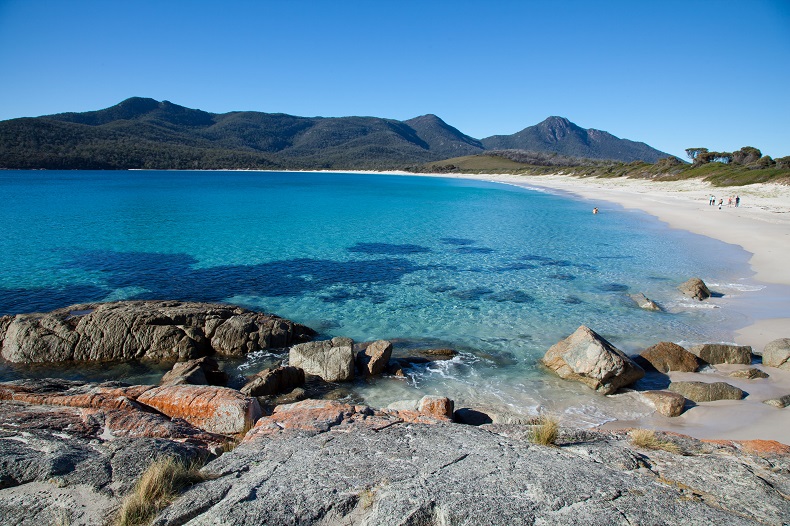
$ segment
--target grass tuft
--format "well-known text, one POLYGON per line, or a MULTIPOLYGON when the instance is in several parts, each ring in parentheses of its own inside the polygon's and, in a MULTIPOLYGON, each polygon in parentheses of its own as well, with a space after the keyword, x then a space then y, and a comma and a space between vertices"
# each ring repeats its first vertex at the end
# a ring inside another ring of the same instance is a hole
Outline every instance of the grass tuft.
POLYGON ((558 436, 559 428, 559 420, 554 416, 542 414, 536 419, 529 436, 530 441, 536 444, 548 446, 555 444, 558 436))
POLYGON ((675 454, 682 454, 681 448, 676 444, 672 442, 659 439, 656 435, 655 431, 643 429, 635 429, 630 432, 631 443, 635 446, 646 449, 659 450, 663 450, 675 454))
POLYGON ((172 502, 183 489, 191 485, 204 481, 207 477, 199 471, 200 466, 196 464, 186 464, 172 457, 167 457, 156 461, 144 472, 131 493, 127 496, 122 504, 115 522, 116 526, 141 526, 146 524, 162 509, 172 502))

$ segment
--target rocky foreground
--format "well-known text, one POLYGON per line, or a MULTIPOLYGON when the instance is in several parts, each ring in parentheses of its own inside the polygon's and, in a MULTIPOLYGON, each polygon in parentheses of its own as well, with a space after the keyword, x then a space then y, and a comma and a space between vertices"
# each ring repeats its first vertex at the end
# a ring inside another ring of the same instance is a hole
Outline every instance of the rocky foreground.
MULTIPOLYGON (((359 348, 348 338, 306 342, 313 334, 310 329, 277 317, 228 306, 177 302, 120 302, 69 307, 52 313, 0 317, 0 350, 7 361, 40 362, 181 359, 158 385, 97 384, 58 379, 22 380, 0 384, 0 516, 3 524, 111 524, 123 500, 152 463, 166 457, 200 465, 204 477, 149 520, 158 525, 209 524, 401 524, 786 524, 790 513, 790 447, 773 441, 704 441, 660 432, 639 440, 637 432, 607 432, 561 429, 558 438, 534 444, 540 425, 496 424, 496 417, 465 407, 454 412, 453 401, 440 396, 400 402, 381 409, 335 401, 308 399, 305 378, 337 383, 384 374, 400 375, 409 364, 454 357, 453 350, 435 349, 418 356, 394 357, 391 342, 377 341, 359 348), (211 355, 238 355, 272 346, 288 357, 289 365, 256 373, 240 391, 222 386, 228 378, 211 355)), ((688 349, 663 341, 632 359, 584 326, 546 351, 543 363, 562 377, 607 394, 638 381, 646 372, 695 371, 703 364, 751 364, 752 348, 708 343, 688 349)), ((742 398, 742 391, 724 382, 673 382, 666 391, 644 391, 641 395, 667 417, 679 415, 690 402, 742 398)), ((790 367, 790 338, 770 343, 761 356, 764 367, 790 367)), ((751 367, 737 372, 751 381, 768 375, 751 367)), ((779 412, 790 402, 770 400, 779 412)))

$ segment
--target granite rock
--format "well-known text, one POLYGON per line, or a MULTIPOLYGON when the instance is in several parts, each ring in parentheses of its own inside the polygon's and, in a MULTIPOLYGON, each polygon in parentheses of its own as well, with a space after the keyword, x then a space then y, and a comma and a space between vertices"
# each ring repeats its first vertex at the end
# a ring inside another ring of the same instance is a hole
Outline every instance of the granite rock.
POLYGON ((762 361, 763 365, 777 368, 785 370, 790 370, 790 338, 781 338, 769 342, 764 348, 762 355, 762 361))
POLYGON ((685 295, 697 300, 701 301, 710 297, 712 294, 702 279, 694 277, 690 279, 678 286, 678 289, 685 295))
POLYGON ((392 352, 392 343, 385 340, 381 340, 370 343, 365 349, 357 354, 357 364, 360 371, 364 376, 375 376, 383 373, 387 368, 392 352))
POLYGON ((289 354, 289 365, 303 369, 306 374, 317 376, 328 382, 338 382, 349 381, 354 378, 354 360, 353 341, 349 338, 336 337, 330 340, 317 341, 304 343, 291 347, 289 354))
POLYGON ((739 400, 743 398, 744 394, 742 390, 725 382, 715 382, 709 383, 697 381, 681 381, 677 382, 673 382, 669 385, 668 390, 675 392, 694 402, 707 402, 719 400, 739 400))
POLYGON ((271 396, 293 391, 296 388, 305 385, 305 374, 303 370, 297 367, 291 366, 286 366, 273 369, 265 369, 254 376, 240 389, 241 393, 247 396, 271 396))
POLYGON ((654 391, 645 391, 641 393, 656 410, 656 411, 664 416, 671 417, 679 416, 683 412, 686 401, 685 397, 678 393, 660 390, 654 391))
POLYGON ((752 347, 748 346, 742 346, 726 344, 701 344, 692 346, 689 350, 700 359, 709 364, 751 364, 752 347))
POLYGON ((191 385, 225 385, 228 380, 227 374, 220 370, 216 360, 208 356, 184 362, 177 362, 170 371, 165 374, 160 381, 160 385, 180 385, 184 384, 191 385))
POLYGON ((679 345, 671 342, 661 342, 644 350, 640 355, 642 359, 659 372, 666 373, 671 371, 690 372, 695 372, 699 367, 699 361, 696 355, 695 355, 679 345))
POLYGON ((563 378, 580 382, 603 394, 609 394, 644 377, 644 370, 618 349, 592 330, 585 326, 581 326, 573 334, 551 347, 542 358, 542 363, 563 378))

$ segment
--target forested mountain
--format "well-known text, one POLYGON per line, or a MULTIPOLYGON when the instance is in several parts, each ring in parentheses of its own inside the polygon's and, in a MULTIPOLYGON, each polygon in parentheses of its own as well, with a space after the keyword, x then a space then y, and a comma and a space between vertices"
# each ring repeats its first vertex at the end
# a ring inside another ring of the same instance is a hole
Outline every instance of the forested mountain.
POLYGON ((615 160, 628 162, 641 160, 652 163, 669 156, 668 154, 655 149, 644 143, 621 139, 605 131, 582 128, 562 117, 551 116, 537 125, 528 127, 512 135, 497 135, 483 139, 482 144, 487 150, 524 150, 538 152, 554 152, 563 155, 582 158, 615 160))
POLYGON ((210 113, 148 98, 131 98, 107 109, 81 113, 67 113, 31 118, 14 119, 0 122, 0 168, 94 169, 386 169, 414 167, 427 162, 480 153, 487 149, 514 148, 556 152, 581 157, 654 160, 666 155, 643 144, 619 139, 605 132, 584 130, 564 119, 554 118, 510 136, 495 136, 480 141, 464 134, 434 115, 426 115, 405 121, 372 117, 311 118, 256 112, 210 113), (556 125, 546 126, 550 121, 559 121, 556 125))

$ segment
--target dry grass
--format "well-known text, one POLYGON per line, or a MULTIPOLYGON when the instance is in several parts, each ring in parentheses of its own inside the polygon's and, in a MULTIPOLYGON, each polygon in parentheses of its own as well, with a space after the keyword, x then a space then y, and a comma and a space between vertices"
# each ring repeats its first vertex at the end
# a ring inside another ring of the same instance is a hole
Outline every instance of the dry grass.
POLYGON ((661 450, 676 454, 682 454, 681 448, 676 444, 672 442, 659 439, 653 430, 635 429, 630 432, 631 443, 635 446, 646 449, 661 450))
POLYGON ((133 490, 125 499, 119 511, 115 524, 119 526, 139 526, 147 524, 157 513, 175 499, 179 492, 188 486, 206 480, 206 476, 199 472, 199 464, 186 464, 170 456, 156 461, 146 470, 138 481, 133 490))
POLYGON ((549 446, 555 444, 558 436, 559 428, 559 422, 556 417, 544 414, 537 418, 529 435, 530 441, 536 444, 549 446))

